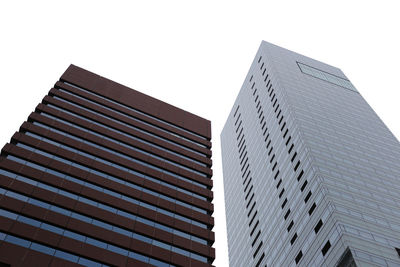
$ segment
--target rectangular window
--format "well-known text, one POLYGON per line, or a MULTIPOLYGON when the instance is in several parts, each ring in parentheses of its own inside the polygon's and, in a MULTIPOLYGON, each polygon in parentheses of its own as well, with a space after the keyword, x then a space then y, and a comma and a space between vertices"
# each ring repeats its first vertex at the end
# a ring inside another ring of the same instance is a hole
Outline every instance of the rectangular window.
POLYGON ((250 220, 249 227, 250 227, 255 218, 257 214, 257 209, 253 215, 252 219, 250 220))
POLYGON ((329 239, 324 246, 321 251, 323 256, 325 256, 331 246, 330 241, 329 243, 329 239))
POLYGON ((255 230, 259 223, 259 221, 258 219, 254 227, 253 228, 253 229, 250 234, 250 236, 252 236, 255 230))
POLYGON ((312 194, 310 190, 309 192, 304 200, 305 203, 307 203, 312 194))
POLYGON ((297 155, 297 152, 295 152, 292 157, 291 160, 292 163, 295 159, 297 155))
POLYGON ((279 195, 279 198, 281 198, 285 190, 284 188, 283 188, 279 195))
POLYGON ((294 224, 293 220, 292 220, 287 228, 287 230, 289 233, 294 224))
POLYGON ((253 255, 253 258, 255 258, 258 253, 260 249, 263 244, 263 242, 261 241, 253 255))
POLYGON ((303 169, 298 176, 297 178, 297 182, 298 180, 299 182, 302 177, 304 173, 303 169))
POLYGON ((296 264, 298 264, 302 257, 303 256, 302 251, 299 251, 299 252, 295 259, 296 264))
POLYGON ((246 204, 246 208, 248 208, 250 204, 254 197, 254 193, 253 193, 247 205, 246 204))
POLYGON ((287 202, 287 198, 286 197, 283 203, 282 203, 281 207, 283 210, 287 202))
POLYGON ((275 175, 274 178, 274 180, 276 180, 278 176, 280 171, 278 170, 275 175))
POLYGON ((298 171, 297 170, 300 164, 300 159, 295 166, 294 169, 294 171, 298 171))
POLYGON ((290 154, 294 146, 294 144, 292 144, 288 151, 288 154, 290 154))
POLYGON ((265 256, 265 254, 264 252, 258 261, 256 265, 256 267, 260 267, 258 266, 262 263, 261 262, 265 256))
POLYGON ((303 192, 307 184, 307 180, 306 179, 301 188, 301 192, 303 192))
POLYGON ((314 202, 309 211, 309 215, 311 215, 316 207, 316 205, 314 202))
POLYGON ((316 78, 336 85, 353 91, 357 92, 356 88, 352 85, 350 81, 346 79, 318 69, 304 64, 299 62, 297 62, 298 65, 302 73, 312 76, 316 78))
POLYGON ((320 219, 318 223, 317 224, 314 229, 316 234, 318 233, 323 224, 322 220, 320 219))
POLYGON ((252 243, 252 248, 258 239, 261 233, 261 231, 259 230, 255 238, 252 243))
POLYGON ((249 217, 252 212, 255 206, 256 202, 257 201, 255 201, 252 206, 250 210, 251 211, 249 211, 247 216, 249 217))
POLYGON ((288 209, 288 210, 284 216, 285 221, 286 220, 290 214, 290 209, 288 209))
POLYGON ((290 242, 291 244, 292 246, 293 244, 297 238, 297 233, 295 233, 290 242))

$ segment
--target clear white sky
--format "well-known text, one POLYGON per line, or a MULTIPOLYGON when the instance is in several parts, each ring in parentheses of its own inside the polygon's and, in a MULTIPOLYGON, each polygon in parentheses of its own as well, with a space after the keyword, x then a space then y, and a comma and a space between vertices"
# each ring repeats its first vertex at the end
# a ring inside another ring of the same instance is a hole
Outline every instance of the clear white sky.
POLYGON ((220 267, 228 266, 223 187, 219 134, 262 39, 294 51, 341 68, 367 101, 396 136, 400 136, 399 72, 400 56, 400 1, 305 1, 220 1, 216 0, 188 1, 153 1, 42 1, 31 1, 1 1, 0 9, 0 147, 6 143, 71 63, 79 66, 208 119, 212 121, 215 207, 216 257, 214 265, 220 267))

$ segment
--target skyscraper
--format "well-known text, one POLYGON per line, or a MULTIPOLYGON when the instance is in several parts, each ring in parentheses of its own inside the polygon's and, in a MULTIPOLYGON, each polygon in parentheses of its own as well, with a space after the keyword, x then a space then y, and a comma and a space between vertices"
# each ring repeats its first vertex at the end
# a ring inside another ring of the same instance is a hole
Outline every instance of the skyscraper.
POLYGON ((215 258, 213 226, 211 151, 211 126, 209 121, 75 66, 71 65, 35 110, 12 137, 11 142, 3 147, 0 159, 0 266, 79 266, 210 266, 215 258))
POLYGON ((221 135, 225 195, 230 266, 400 266, 400 144, 370 107, 340 69, 331 66, 266 42, 262 42, 228 118, 221 135))

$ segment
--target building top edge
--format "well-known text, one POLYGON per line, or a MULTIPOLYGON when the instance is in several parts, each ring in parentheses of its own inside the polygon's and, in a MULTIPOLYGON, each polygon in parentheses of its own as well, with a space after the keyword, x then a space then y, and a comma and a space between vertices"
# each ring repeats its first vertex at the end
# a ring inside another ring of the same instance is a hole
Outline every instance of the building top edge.
POLYGON ((60 80, 79 86, 93 92, 112 99, 123 104, 136 109, 187 130, 211 139, 211 122, 208 120, 184 110, 133 89, 96 74, 75 65, 71 64, 60 78, 60 80))

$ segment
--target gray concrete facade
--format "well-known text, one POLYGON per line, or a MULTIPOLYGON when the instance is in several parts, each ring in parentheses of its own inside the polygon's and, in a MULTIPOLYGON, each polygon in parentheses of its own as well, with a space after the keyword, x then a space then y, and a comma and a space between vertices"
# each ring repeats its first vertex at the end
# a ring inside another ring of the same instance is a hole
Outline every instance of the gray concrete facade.
POLYGON ((221 139, 230 267, 257 266, 400 266, 400 257, 395 248, 400 248, 400 144, 350 82, 340 69, 312 59, 263 41, 257 53, 221 134, 221 139))

